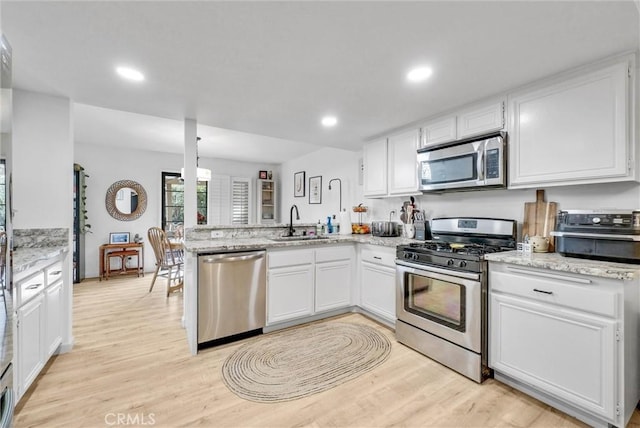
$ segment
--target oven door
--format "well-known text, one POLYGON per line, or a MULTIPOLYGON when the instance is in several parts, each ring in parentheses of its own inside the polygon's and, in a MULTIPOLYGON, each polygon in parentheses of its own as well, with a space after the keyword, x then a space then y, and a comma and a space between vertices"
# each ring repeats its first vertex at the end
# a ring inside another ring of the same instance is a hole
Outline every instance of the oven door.
POLYGON ((460 272, 454 273, 465 277, 455 276, 445 269, 426 266, 418 266, 398 260, 396 271, 397 297, 396 301, 397 319, 477 353, 482 353, 482 287, 479 274, 460 272))
POLYGON ((11 363, 7 368, 0 378, 0 428, 9 428, 12 426, 15 402, 15 398, 13 388, 13 368, 11 363))

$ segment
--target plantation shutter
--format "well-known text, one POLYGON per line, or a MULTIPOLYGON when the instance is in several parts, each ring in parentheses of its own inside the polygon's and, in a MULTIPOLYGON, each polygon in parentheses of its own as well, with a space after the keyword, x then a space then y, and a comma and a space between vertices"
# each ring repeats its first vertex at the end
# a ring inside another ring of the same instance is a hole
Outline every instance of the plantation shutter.
POLYGON ((216 225, 226 225, 231 223, 231 177, 227 175, 213 174, 210 183, 209 181, 210 203, 209 211, 210 215, 209 224, 216 225))
POLYGON ((233 177, 231 186, 232 198, 232 224, 249 224, 249 217, 250 183, 247 178, 241 178, 233 177))

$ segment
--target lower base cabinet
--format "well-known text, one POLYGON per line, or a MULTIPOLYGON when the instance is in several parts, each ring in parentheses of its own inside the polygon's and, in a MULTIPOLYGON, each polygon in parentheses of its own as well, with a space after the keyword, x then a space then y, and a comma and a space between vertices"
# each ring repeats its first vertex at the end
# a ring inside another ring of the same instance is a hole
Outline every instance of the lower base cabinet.
POLYGON ((395 250, 391 248, 366 246, 362 248, 361 255, 361 273, 360 306, 370 312, 380 317, 394 325, 396 320, 396 289, 395 250))
POLYGON ((313 314, 313 295, 314 291, 313 282, 314 271, 312 263, 298 266, 286 267, 270 268, 268 274, 267 323, 271 324, 313 314))
POLYGON ((45 300, 43 294, 35 297, 17 309, 17 347, 16 351, 17 379, 18 381, 16 387, 18 397, 22 396, 41 371, 44 366, 46 360, 45 337, 45 300))
POLYGON ((267 311, 267 324, 269 325, 302 318, 327 311, 350 307, 351 303, 351 289, 354 255, 355 251, 353 245, 342 245, 325 247, 314 249, 274 250, 268 252, 267 311))
POLYGON ((46 353, 46 357, 53 355, 62 342, 62 318, 63 314, 62 309, 62 280, 57 283, 50 286, 44 290, 46 303, 46 324, 45 329, 46 333, 45 337, 46 353))
POLYGON ((613 280, 532 268, 525 268, 491 262, 489 275, 490 299, 489 366, 494 369, 497 379, 505 378, 541 399, 548 398, 551 404, 592 425, 624 426, 637 403, 639 394, 638 353, 637 323, 629 313, 625 313, 625 299, 637 302, 638 292, 634 291, 625 297, 625 289, 637 288, 638 284, 632 281, 613 280), (631 365, 622 364, 626 360, 636 361, 631 365), (625 337, 625 324, 631 329, 625 337))

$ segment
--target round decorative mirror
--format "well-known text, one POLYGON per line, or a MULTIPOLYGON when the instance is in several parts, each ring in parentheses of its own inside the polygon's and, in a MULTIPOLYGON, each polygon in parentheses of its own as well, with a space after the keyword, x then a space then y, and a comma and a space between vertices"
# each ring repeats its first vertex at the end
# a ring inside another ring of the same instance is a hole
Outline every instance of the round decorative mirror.
POLYGON ((140 184, 134 181, 128 180, 120 180, 111 185, 107 191, 105 201, 107 211, 112 217, 122 221, 129 221, 137 219, 145 212, 147 203, 147 197, 146 192, 140 184))

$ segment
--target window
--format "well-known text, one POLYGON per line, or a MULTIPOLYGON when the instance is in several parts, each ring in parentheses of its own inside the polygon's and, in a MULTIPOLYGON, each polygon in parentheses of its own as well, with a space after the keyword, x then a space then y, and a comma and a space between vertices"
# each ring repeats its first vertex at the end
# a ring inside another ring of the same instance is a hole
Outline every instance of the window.
MULTIPOLYGON (((162 228, 167 231, 172 230, 176 226, 184 224, 184 184, 179 173, 166 172, 162 172, 162 228)), ((208 183, 205 181, 197 181, 197 224, 207 224, 208 202, 208 183)))

